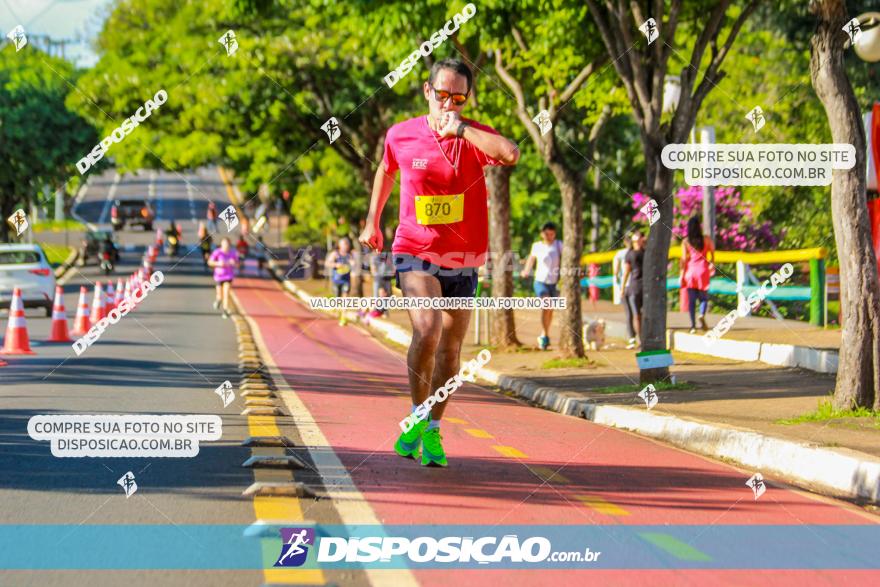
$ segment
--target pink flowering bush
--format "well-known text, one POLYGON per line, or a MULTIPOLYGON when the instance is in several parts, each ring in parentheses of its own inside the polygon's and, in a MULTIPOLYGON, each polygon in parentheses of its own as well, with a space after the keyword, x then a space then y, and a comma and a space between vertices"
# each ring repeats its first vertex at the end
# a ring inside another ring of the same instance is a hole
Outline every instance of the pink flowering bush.
MULTIPOLYGON (((715 245, 718 250, 758 251, 775 249, 784 235, 783 231, 777 234, 769 221, 759 224, 755 222, 751 203, 742 201, 740 192, 732 187, 719 187, 715 189, 716 211, 716 225, 715 245)), ((675 196, 673 235, 679 239, 685 239, 687 223, 690 217, 696 214, 701 216, 702 208, 703 188, 699 186, 690 186, 679 189, 675 196)), ((649 196, 638 192, 632 195, 634 209, 636 213, 633 217, 634 222, 647 223, 647 219, 638 211, 649 201, 649 196)))

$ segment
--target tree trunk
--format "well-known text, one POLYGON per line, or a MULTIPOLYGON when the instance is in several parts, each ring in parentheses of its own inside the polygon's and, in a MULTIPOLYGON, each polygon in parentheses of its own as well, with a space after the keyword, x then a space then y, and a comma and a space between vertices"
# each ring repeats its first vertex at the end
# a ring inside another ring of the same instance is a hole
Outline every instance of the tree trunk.
POLYGON ((813 86, 826 111, 834 143, 853 144, 856 154, 856 164, 851 170, 834 170, 831 189, 832 218, 840 265, 841 313, 848 318, 842 329, 836 385, 833 402, 835 407, 842 409, 857 407, 880 407, 878 360, 880 353, 880 299, 876 258, 874 253, 866 200, 866 142, 860 110, 844 67, 844 35, 838 34, 849 20, 843 0, 814 0, 810 7, 818 19, 816 31, 811 41, 811 77, 813 86))
MULTIPOLYGON (((514 168, 509 166, 491 166, 486 172, 490 201, 489 217, 490 227, 490 248, 492 293, 493 297, 513 297, 514 289, 513 275, 514 265, 514 257, 511 248, 510 223, 510 178, 514 168)), ((490 343, 501 349, 521 346, 516 335, 514 313, 513 309, 501 309, 495 311, 494 319, 490 321, 491 326, 490 343)))
POLYGON ((563 314, 560 348, 564 357, 585 357, 581 331, 582 327, 580 277, 580 261, 583 250, 583 187, 575 175, 567 170, 562 162, 551 160, 548 165, 560 188, 562 198, 563 228, 563 251, 560 267, 560 295, 566 299, 566 308, 563 314))
MULTIPOLYGON (((643 301, 641 331, 642 351, 661 350, 666 349, 667 302, 666 284, 668 264, 668 253, 671 240, 671 226, 673 222, 672 172, 661 164, 659 147, 656 151, 649 144, 645 148, 646 169, 648 180, 648 195, 657 202, 661 218, 651 226, 644 257, 643 274, 643 301)), ((670 374, 667 367, 660 368, 640 370, 640 379, 643 384, 666 380, 670 374)))
POLYGON ((10 227, 7 220, 16 208, 16 199, 10 194, 15 192, 10 189, 9 192, 10 195, 0 195, 0 242, 6 243, 11 242, 10 240, 11 236, 10 227))

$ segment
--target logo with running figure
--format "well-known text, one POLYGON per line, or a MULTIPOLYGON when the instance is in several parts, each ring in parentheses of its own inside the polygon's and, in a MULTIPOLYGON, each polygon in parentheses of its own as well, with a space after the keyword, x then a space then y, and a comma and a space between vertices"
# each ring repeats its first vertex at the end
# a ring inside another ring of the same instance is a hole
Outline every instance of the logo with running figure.
POLYGON ((330 117, 322 126, 321 124, 321 129, 325 131, 329 139, 329 143, 331 144, 339 137, 341 133, 338 121, 335 117, 330 117))
POLYGON ((123 488, 127 499, 136 492, 138 488, 134 475, 130 470, 118 480, 117 483, 119 485, 123 488))
POLYGON ((649 45, 655 41, 659 35, 656 21, 652 18, 648 18, 639 28, 639 29, 645 36, 649 45))
POLYGON ((552 128, 553 126, 549 111, 545 109, 540 111, 537 116, 532 119, 535 124, 539 127, 539 130, 542 136, 546 135, 552 128))
POLYGON ((765 124, 765 119, 764 114, 760 106, 756 106, 747 114, 745 118, 751 122, 752 122, 755 132, 758 132, 765 124))
POLYGON ((219 37, 218 42, 223 45, 227 53, 227 56, 231 56, 235 54, 239 46, 235 34, 233 30, 228 30, 220 39, 219 37))
POLYGON ((282 540, 282 545, 278 560, 274 564, 275 567, 297 567, 301 566, 305 563, 308 553, 308 546, 315 544, 315 528, 310 528, 295 527, 293 528, 281 528, 280 532, 282 540))
POLYGON ((850 39, 851 44, 857 43, 860 39, 863 31, 862 30, 858 18, 854 18, 844 26, 842 30, 847 33, 850 39))
POLYGON ((29 226, 26 215, 22 209, 18 209, 7 219, 7 223, 16 231, 16 235, 20 236, 29 226))

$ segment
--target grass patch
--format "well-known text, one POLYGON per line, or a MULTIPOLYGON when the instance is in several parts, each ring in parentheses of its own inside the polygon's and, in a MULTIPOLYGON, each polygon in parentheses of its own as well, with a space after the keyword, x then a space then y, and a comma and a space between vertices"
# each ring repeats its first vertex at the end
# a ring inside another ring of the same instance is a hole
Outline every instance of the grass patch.
POLYGON ((543 363, 541 367, 543 369, 562 369, 595 367, 595 362, 587 358, 576 358, 557 358, 549 360, 543 363))
POLYGON ((43 243, 39 243, 45 254, 50 265, 55 266, 61 265, 71 253, 73 251, 73 247, 68 247, 63 245, 43 243))
POLYGON ((65 230, 80 231, 86 231, 86 226, 76 220, 70 219, 66 219, 62 221, 47 220, 39 221, 31 226, 34 232, 61 232, 65 230))
MULTIPOLYGON (((628 384, 628 385, 611 386, 607 387, 588 390, 592 393, 608 394, 625 393, 638 393, 645 386, 628 384)), ((654 383, 655 391, 665 391, 680 390, 684 391, 696 389, 696 385, 692 383, 682 381, 674 384, 669 382, 664 382, 654 383)))
POLYGON ((853 409, 835 409, 830 401, 821 399, 816 410, 791 419, 779 419, 775 423, 783 425, 790 425, 811 422, 823 422, 843 419, 856 418, 854 419, 864 418, 873 423, 875 427, 880 428, 880 412, 875 412, 867 408, 861 407, 853 409))

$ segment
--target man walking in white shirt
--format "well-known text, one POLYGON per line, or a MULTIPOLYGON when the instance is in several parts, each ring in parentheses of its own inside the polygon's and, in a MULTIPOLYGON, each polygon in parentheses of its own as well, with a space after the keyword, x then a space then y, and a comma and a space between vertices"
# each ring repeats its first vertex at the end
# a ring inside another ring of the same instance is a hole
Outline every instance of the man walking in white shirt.
MULTIPOLYGON (((521 273, 521 278, 527 278, 536 263, 534 290, 536 297, 558 297, 557 287, 562 250, 562 242, 556 240, 556 224, 547 221, 542 227, 541 232, 542 240, 533 244, 525 266, 521 273)), ((546 350, 550 343, 549 335, 553 311, 552 309, 543 309, 542 314, 542 332, 538 339, 539 349, 546 350)))

